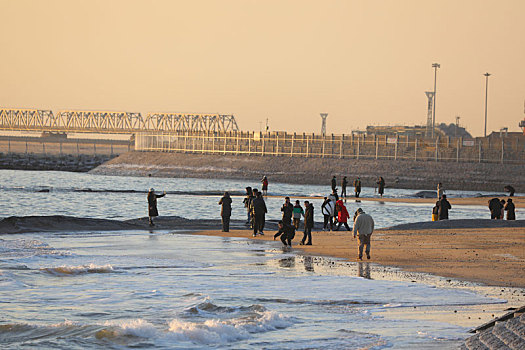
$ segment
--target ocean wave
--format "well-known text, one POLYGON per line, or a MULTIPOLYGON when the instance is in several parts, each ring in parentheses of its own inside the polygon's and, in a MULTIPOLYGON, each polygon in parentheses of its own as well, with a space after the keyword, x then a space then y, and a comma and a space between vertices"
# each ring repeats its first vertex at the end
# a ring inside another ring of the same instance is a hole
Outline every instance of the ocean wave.
POLYGON ((41 268, 40 270, 48 273, 54 275, 59 276, 76 275, 94 273, 110 273, 114 271, 113 267, 109 264, 103 265, 88 264, 90 265, 68 266, 63 266, 47 268, 41 268))
POLYGON ((251 334, 272 331, 280 329, 284 329, 294 324, 294 319, 272 311, 265 311, 261 312, 256 312, 250 317, 241 317, 228 320, 213 319, 209 319, 201 323, 184 321, 179 319, 172 320, 169 324, 169 336, 179 341, 189 341, 201 344, 220 344, 247 339, 251 337, 251 334))
POLYGON ((28 257, 37 256, 43 256, 58 257, 69 256, 72 254, 67 251, 60 251, 39 240, 33 239, 7 239, 9 240, 0 239, 0 259, 7 259, 28 257))
POLYGON ((234 306, 219 306, 208 300, 200 303, 187 309, 186 312, 191 313, 189 314, 218 313, 216 314, 225 313, 252 312, 265 312, 266 308, 262 305, 256 304, 248 306, 242 306, 238 307, 234 306))

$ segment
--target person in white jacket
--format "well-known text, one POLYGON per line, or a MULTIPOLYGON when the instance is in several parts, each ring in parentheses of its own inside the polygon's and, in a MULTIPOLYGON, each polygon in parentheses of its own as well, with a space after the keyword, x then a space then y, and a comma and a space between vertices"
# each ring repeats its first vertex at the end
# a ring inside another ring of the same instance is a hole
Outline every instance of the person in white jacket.
POLYGON ((364 212, 361 208, 358 208, 355 214, 355 217, 353 231, 353 236, 355 239, 357 234, 359 246, 358 250, 359 254, 358 259, 362 260, 364 246, 366 245, 365 253, 366 252, 367 259, 370 259, 370 247, 371 249, 370 238, 372 233, 374 229, 374 221, 372 217, 364 212))

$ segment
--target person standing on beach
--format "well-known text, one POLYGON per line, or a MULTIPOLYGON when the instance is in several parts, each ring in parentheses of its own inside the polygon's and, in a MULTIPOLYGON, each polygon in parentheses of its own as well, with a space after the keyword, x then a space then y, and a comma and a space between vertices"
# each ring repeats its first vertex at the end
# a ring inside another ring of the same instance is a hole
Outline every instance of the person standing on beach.
POLYGON ((256 198, 252 202, 252 215, 254 219, 253 230, 253 236, 256 238, 257 234, 264 235, 265 215, 267 212, 267 208, 261 192, 257 191, 256 198))
MULTIPOLYGON (((507 203, 505 206, 504 210, 507 211, 507 220, 514 220, 516 219, 515 212, 515 206, 511 198, 510 197, 507 201, 507 203)), ((306 218, 305 219, 306 221, 306 218)))
POLYGON ((346 190, 348 183, 347 178, 348 177, 344 176, 342 181, 341 188, 342 188, 341 193, 341 198, 345 198, 345 200, 347 196, 347 192, 346 190))
POLYGON ((251 203, 254 198, 252 188, 250 187, 246 187, 246 196, 243 201, 243 203, 247 211, 247 219, 246 223, 247 225, 251 223, 252 223, 251 211, 251 203))
POLYGON ((285 247, 290 247, 291 249, 292 245, 291 243, 295 235, 295 229, 292 225, 288 225, 282 221, 279 221, 278 225, 279 229, 277 233, 274 236, 274 240, 278 237, 280 236, 280 238, 285 247))
POLYGON ((442 200, 441 199, 445 191, 443 188, 443 187, 442 183, 438 183, 437 188, 437 196, 438 200, 442 200))
POLYGON ((289 197, 285 197, 285 202, 281 208, 282 216, 282 221, 287 225, 291 225, 292 218, 293 212, 293 206, 290 202, 290 198, 289 197))
POLYGON ((148 204, 149 225, 151 226, 155 226, 153 221, 153 217, 155 217, 159 216, 157 208, 157 198, 165 197, 166 193, 167 192, 163 192, 163 194, 157 195, 155 192, 154 188, 150 188, 147 196, 148 204))
POLYGON ((502 208, 500 200, 497 198, 493 198, 488 202, 488 206, 491 213, 491 219, 499 219, 499 218, 501 214, 501 210, 502 208))
POLYGON ((438 219, 441 220, 447 220, 449 217, 448 212, 451 208, 451 206, 447 199, 445 194, 443 194, 441 199, 438 203, 438 219))
POLYGON ((355 194, 355 198, 359 198, 359 197, 361 190, 361 182, 360 177, 357 177, 354 181, 353 186, 354 184, 355 194))
POLYGON ((514 187, 510 185, 506 185, 505 187, 504 185, 504 190, 505 192, 509 192, 509 197, 515 196, 514 195, 515 191, 514 187))
POLYGON ((264 176, 261 181, 262 185, 262 194, 263 196, 267 196, 268 184, 268 180, 266 176, 264 176))
POLYGON ((385 180, 380 176, 377 182, 376 182, 378 186, 378 192, 381 198, 383 197, 385 185, 385 180))
POLYGON ((368 260, 370 257, 370 250, 371 248, 370 239, 374 229, 374 221, 372 217, 364 212, 361 208, 358 208, 354 216, 355 217, 353 231, 353 236, 355 239, 357 234, 358 238, 358 244, 359 242, 358 251, 358 259, 362 261, 363 252, 363 248, 366 246, 365 252, 368 260))
POLYGON ((331 187, 333 193, 335 191, 337 187, 336 182, 336 176, 334 175, 331 181, 331 187))
POLYGON ((309 203, 309 201, 305 201, 304 203, 305 207, 305 211, 304 216, 305 221, 304 225, 305 227, 303 237, 300 244, 303 245, 312 245, 312 237, 311 232, 314 226, 314 209, 313 204, 309 203))
POLYGON ((436 201, 436 203, 432 210, 432 221, 438 221, 439 219, 439 215, 438 217, 439 211, 439 201, 436 201))
POLYGON ((500 219, 502 220, 504 219, 505 209, 504 211, 505 204, 505 200, 502 199, 500 202, 501 202, 501 208, 502 206, 501 210, 500 219))
POLYGON ((302 216, 304 216, 304 211, 302 207, 300 205, 300 201, 298 200, 296 200, 296 202, 293 208, 293 225, 297 231, 299 228, 301 217, 302 216))
MULTIPOLYGON (((326 197, 324 197, 324 200, 321 206, 321 211, 323 215, 324 219, 323 230, 325 230, 328 228, 328 224, 330 217, 330 210, 329 205, 330 201, 331 200, 326 197)), ((331 222, 330 228, 331 228, 333 224, 331 222)))
POLYGON ((347 221, 349 217, 349 214, 342 200, 340 200, 336 202, 337 211, 338 215, 338 225, 335 230, 338 231, 343 224, 344 224, 347 230, 347 231, 351 231, 350 227, 348 225, 347 221))
POLYGON ((218 204, 222 206, 221 209, 222 227, 222 232, 229 232, 229 226, 231 214, 231 206, 232 200, 229 194, 230 193, 226 191, 223 196, 220 200, 218 204))

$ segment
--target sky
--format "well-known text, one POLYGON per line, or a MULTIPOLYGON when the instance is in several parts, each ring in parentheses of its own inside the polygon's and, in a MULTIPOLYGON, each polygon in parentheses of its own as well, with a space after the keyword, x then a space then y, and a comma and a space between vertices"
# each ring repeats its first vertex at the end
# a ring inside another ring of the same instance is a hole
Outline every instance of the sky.
POLYGON ((233 0, 190 0, 186 1, 134 0, 77 1, 73 0, 0 0, 0 106, 14 108, 111 110, 135 112, 180 112, 234 114, 241 130, 258 132, 267 119, 270 131, 321 132, 321 113, 328 113, 327 133, 345 134, 368 125, 425 125, 427 115, 426 91, 433 91, 435 61, 441 65, 437 72, 436 123, 452 123, 460 115, 460 124, 475 136, 483 136, 485 105, 485 72, 491 73, 488 83, 488 133, 506 126, 511 131, 520 131, 518 124, 525 116, 525 0, 349 0, 345 1, 233 0))

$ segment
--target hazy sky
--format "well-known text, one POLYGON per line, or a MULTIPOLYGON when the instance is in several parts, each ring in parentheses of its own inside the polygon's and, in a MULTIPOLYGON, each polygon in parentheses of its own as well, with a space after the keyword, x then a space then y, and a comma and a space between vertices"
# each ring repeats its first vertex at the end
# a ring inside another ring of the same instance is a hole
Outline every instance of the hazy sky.
POLYGON ((433 89, 434 74, 431 64, 438 61, 436 122, 453 123, 457 114, 461 117, 460 124, 477 137, 483 133, 485 89, 485 71, 493 74, 489 79, 488 131, 506 126, 517 132, 519 121, 524 118, 525 85, 525 0, 474 0, 428 1, 420 0, 304 1, 193 0, 183 1, 85 1, 63 0, 50 1, 0 0, 0 106, 63 109, 120 110, 145 113, 154 111, 223 113, 235 115, 242 130, 259 130, 259 122, 269 118, 270 129, 303 132, 320 132, 319 112, 329 112, 327 133, 343 133, 372 124, 425 124, 427 103, 425 92, 433 89))

